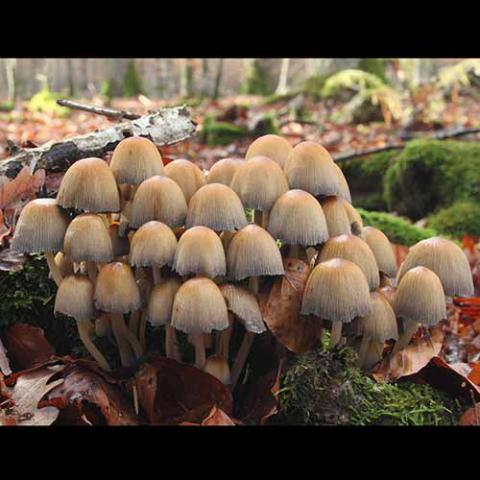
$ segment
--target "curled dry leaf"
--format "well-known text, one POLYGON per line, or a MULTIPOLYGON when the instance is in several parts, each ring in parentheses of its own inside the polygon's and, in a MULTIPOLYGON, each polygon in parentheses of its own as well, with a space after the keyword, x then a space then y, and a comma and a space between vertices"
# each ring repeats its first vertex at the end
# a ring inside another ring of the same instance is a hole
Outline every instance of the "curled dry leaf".
POLYGON ((29 368, 41 363, 48 361, 55 353, 53 348, 45 337, 44 332, 42 328, 26 324, 14 324, 5 331, 5 344, 9 352, 10 357, 23 368, 29 368))
POLYGON ((7 376, 11 374, 12 372, 11 368, 10 367, 9 360, 6 354, 6 350, 0 338, 0 373, 7 376))
POLYGON ((391 245, 395 255, 397 266, 399 267, 406 257, 408 255, 409 249, 407 246, 391 243, 391 245))
POLYGON ((319 342, 322 330, 320 320, 312 316, 301 316, 300 312, 304 288, 310 271, 308 264, 299 259, 285 257, 284 262, 285 275, 276 280, 266 300, 262 297, 260 304, 265 323, 279 342, 294 353, 301 354, 306 352, 319 342))
POLYGON ((234 426, 239 422, 235 422, 229 415, 227 415, 224 411, 220 409, 214 404, 208 416, 203 420, 201 424, 190 422, 184 422, 180 423, 180 426, 234 426))
POLYGON ((11 180, 4 178, 0 183, 0 209, 5 209, 6 207, 15 208, 16 203, 22 200, 30 200, 34 198, 36 193, 43 185, 45 181, 45 171, 42 169, 37 170, 33 175, 29 166, 24 166, 15 178, 11 180))

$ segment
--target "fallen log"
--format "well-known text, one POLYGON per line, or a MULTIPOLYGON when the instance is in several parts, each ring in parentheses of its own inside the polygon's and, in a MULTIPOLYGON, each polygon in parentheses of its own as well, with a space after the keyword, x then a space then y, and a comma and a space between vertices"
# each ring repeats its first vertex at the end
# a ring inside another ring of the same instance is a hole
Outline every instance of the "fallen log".
POLYGON ((112 150, 124 138, 135 135, 150 138, 157 146, 171 145, 190 138, 195 132, 195 126, 186 107, 165 108, 126 122, 119 123, 108 128, 91 133, 61 140, 51 141, 37 148, 17 149, 12 156, 0 162, 0 176, 4 175, 13 179, 25 165, 31 166, 32 172, 41 167, 48 172, 58 172, 65 171, 73 163, 81 158, 94 157, 99 157, 112 150))

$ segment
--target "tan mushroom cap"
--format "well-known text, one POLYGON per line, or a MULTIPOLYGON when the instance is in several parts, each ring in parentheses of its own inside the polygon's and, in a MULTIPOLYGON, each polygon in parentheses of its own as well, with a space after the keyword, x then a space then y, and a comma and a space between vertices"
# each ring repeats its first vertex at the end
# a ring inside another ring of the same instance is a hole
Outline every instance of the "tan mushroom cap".
POLYGON ((371 292, 372 310, 368 315, 358 318, 353 321, 356 335, 368 336, 372 341, 384 342, 390 339, 398 340, 398 328, 395 313, 387 299, 380 292, 371 292))
POLYGON ((239 166, 231 182, 231 188, 237 193, 245 207, 263 211, 269 211, 277 199, 283 194, 289 190, 287 179, 282 169, 276 162, 265 156, 258 156, 250 159, 239 166))
POLYGON ((123 139, 116 147, 113 153, 110 165, 112 171, 118 183, 138 185, 148 178, 158 175, 163 175, 164 168, 161 156, 155 144, 147 138, 136 136, 123 139))
POLYGON ((332 196, 321 200, 320 202, 325 216, 328 229, 330 236, 335 236, 352 233, 351 228, 351 222, 344 205, 346 203, 339 197, 332 196))
POLYGON ((317 265, 309 275, 303 295, 301 313, 305 315, 312 314, 326 320, 346 323, 358 316, 368 315, 373 309, 367 280, 361 269, 351 261, 339 258, 334 258, 317 265))
POLYGON ((192 196, 196 191, 207 183, 205 176, 201 169, 191 161, 183 159, 178 159, 167 164, 164 171, 166 176, 170 178, 176 182, 182 190, 186 200, 187 204, 192 196))
POLYGON ((96 308, 105 312, 118 313, 126 313, 137 310, 141 307, 142 303, 139 289, 132 271, 129 265, 119 262, 113 262, 102 267, 99 272, 97 278, 94 295, 94 300, 96 308))
POLYGON ((368 226, 363 228, 362 233, 362 237, 369 246, 375 256, 379 269, 390 277, 394 278, 397 271, 397 265, 394 252, 390 242, 385 234, 381 231, 373 227, 368 226))
POLYGON ((56 254, 54 259, 55 263, 59 269, 62 276, 63 277, 68 277, 66 276, 71 275, 74 273, 73 268, 73 262, 66 257, 64 253, 60 251, 56 254))
POLYGON ((212 355, 206 359, 206 362, 204 367, 204 371, 218 379, 221 382, 226 385, 231 385, 231 377, 229 365, 227 360, 221 356, 217 355, 212 355))
POLYGON ((210 279, 203 277, 199 277, 190 279, 181 285, 176 294, 174 300, 171 325, 176 329, 191 334, 209 333, 213 330, 223 330, 229 326, 227 307, 223 296, 217 285, 210 279))
POLYGON ((114 257, 119 257, 123 256, 128 255, 130 249, 130 245, 127 237, 120 237, 120 227, 118 223, 112 223, 108 228, 108 233, 112 244, 113 252, 114 257))
POLYGON ((397 276, 399 282, 410 268, 418 266, 423 266, 435 272, 439 277, 446 295, 451 296, 457 295, 464 296, 472 296, 474 292, 473 281, 470 267, 466 256, 458 246, 454 242, 438 237, 433 237, 423 240, 411 247, 407 256, 400 268, 397 276))
POLYGON ((132 204, 130 223, 130 227, 137 228, 153 219, 164 223, 171 227, 178 227, 184 224, 187 211, 187 204, 183 193, 180 187, 171 179, 167 177, 154 176, 141 183, 134 197, 132 204))
POLYGON ((243 227, 248 224, 243 205, 237 194, 229 187, 225 185, 217 183, 211 183, 200 188, 192 197, 189 202, 186 223, 187 228, 200 225, 208 227, 215 231, 232 231, 243 227))
POLYGON ((182 276, 190 274, 212 278, 226 275, 226 261, 225 252, 220 238, 214 231, 207 227, 201 226, 197 226, 186 230, 180 238, 175 254, 173 265, 173 269, 182 276))
POLYGON ((321 206, 317 200, 310 194, 302 190, 295 189, 287 192, 278 198, 270 212, 268 230, 274 238, 280 239, 284 243, 292 245, 312 246, 323 243, 329 238, 329 234, 325 216, 321 206))
POLYGON ((68 168, 61 182, 57 197, 57 201, 59 205, 65 208, 73 208, 95 213, 108 212, 118 212, 120 209, 120 203, 119 190, 114 176, 110 168, 106 162, 99 158, 87 158, 78 161, 68 168))
POLYGON ((286 162, 293 148, 291 144, 287 140, 280 136, 272 134, 268 134, 258 138, 253 142, 250 145, 246 153, 245 159, 248 160, 257 156, 266 156, 274 161, 283 169, 286 162))
POLYGON ((339 189, 338 196, 350 203, 352 203, 351 193, 349 187, 348 183, 343 172, 337 163, 333 162, 334 168, 337 174, 339 182, 339 189))
POLYGON ((112 244, 108 230, 103 220, 99 215, 93 214, 82 214, 73 219, 66 231, 63 250, 67 258, 75 262, 87 261, 100 262, 109 262, 113 257, 113 249, 112 244))
POLYGON ((239 159, 229 158, 225 158, 220 160, 213 164, 208 173, 207 179, 207 183, 218 183, 230 186, 232 180, 234 175, 238 168, 245 160, 239 159))
POLYGON ((146 311, 147 319, 152 326, 159 326, 169 324, 171 320, 174 297, 181 285, 181 281, 176 278, 170 278, 165 281, 155 286, 151 292, 149 297, 146 311))
POLYGON ((324 262, 333 258, 342 258, 351 261, 360 267, 367 279, 370 290, 374 290, 379 287, 380 279, 378 266, 373 253, 365 241, 354 235, 340 235, 329 239, 324 245, 318 255, 317 263, 324 262))
POLYGON ((363 221, 359 213, 350 203, 343 199, 339 198, 340 202, 342 203, 345 210, 351 226, 351 230, 354 235, 361 236, 363 227, 363 221))
POLYGON ((95 310, 93 302, 94 286, 92 282, 87 277, 70 275, 63 279, 57 291, 54 309, 55 313, 60 313, 74 318, 79 321, 88 320, 95 318, 95 310))
POLYGON ((130 264, 134 266, 156 266, 161 267, 165 265, 172 266, 174 259, 175 251, 177 247, 177 239, 172 229, 163 223, 156 221, 150 221, 141 226, 134 234, 131 241, 131 246, 129 258, 130 264))
POLYGON ((15 230, 12 242, 12 249, 21 252, 31 253, 36 252, 57 252, 63 249, 63 239, 69 223, 69 218, 65 211, 58 206, 57 202, 53 199, 36 199, 27 203, 21 211, 15 230))
POLYGON ((427 326, 434 326, 441 320, 447 318, 445 295, 440 279, 434 272, 424 267, 415 267, 406 272, 397 286, 393 307, 397 316, 411 322, 421 323, 427 326))
POLYGON ((230 242, 227 253, 227 268, 228 276, 234 280, 241 280, 245 278, 253 276, 274 275, 284 275, 284 269, 281 254, 276 242, 270 234, 262 228, 254 224, 250 224, 237 232, 230 242))
POLYGON ((291 189, 303 189, 315 196, 325 196, 338 194, 340 190, 340 185, 339 178, 332 159, 329 153, 323 146, 318 143, 310 141, 305 141, 296 145, 293 149, 285 166, 285 172, 291 189))
POLYGON ((256 296, 250 291, 240 286, 229 284, 224 284, 219 287, 225 299, 227 305, 227 309, 237 316, 247 331, 259 334, 265 332, 266 329, 256 296))

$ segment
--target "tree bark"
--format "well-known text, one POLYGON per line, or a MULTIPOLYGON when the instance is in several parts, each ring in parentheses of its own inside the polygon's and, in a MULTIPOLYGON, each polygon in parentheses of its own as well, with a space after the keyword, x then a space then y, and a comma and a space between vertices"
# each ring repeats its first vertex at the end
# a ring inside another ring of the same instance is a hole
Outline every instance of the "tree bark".
POLYGON ((283 95, 287 93, 288 89, 288 73, 290 60, 289 58, 285 58, 281 60, 281 65, 278 84, 275 93, 278 95, 283 95))

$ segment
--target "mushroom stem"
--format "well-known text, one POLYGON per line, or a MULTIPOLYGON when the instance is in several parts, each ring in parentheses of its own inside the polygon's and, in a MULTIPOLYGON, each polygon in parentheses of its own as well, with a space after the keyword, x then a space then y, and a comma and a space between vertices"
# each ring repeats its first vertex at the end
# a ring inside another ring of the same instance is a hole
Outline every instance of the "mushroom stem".
POLYGON ((153 279, 154 285, 158 285, 161 281, 162 277, 160 268, 157 266, 154 265, 150 268, 152 268, 153 279))
POLYGON ((342 322, 338 321, 333 321, 332 324, 331 330, 331 334, 329 348, 333 348, 334 347, 339 343, 341 339, 342 327, 342 322))
POLYGON ((195 349, 195 367, 199 369, 203 369, 206 361, 205 349, 204 342, 204 338, 202 333, 196 333, 192 335, 192 339, 195 349))
POLYGON ((418 323, 414 322, 404 321, 404 330, 400 335, 398 341, 396 342, 392 351, 392 356, 408 345, 411 339, 418 329, 418 323))
POLYGON ((51 252, 45 252, 45 255, 51 276, 57 286, 60 286, 60 284, 63 279, 61 272, 59 268, 54 259, 55 258, 55 254, 51 252))
POLYGON ((166 338, 166 354, 167 358, 171 358, 176 360, 180 362, 181 360, 180 354, 178 348, 175 328, 171 324, 167 324, 165 332, 166 338))
POLYGON ((140 358, 142 354, 142 348, 140 343, 136 336, 130 331, 125 323, 122 313, 115 313, 111 315, 112 323, 112 327, 129 343, 137 358, 140 358))
POLYGON ((379 273, 380 277, 380 283, 379 288, 385 287, 387 286, 391 286, 391 282, 390 279, 384 272, 380 271, 379 273))
MULTIPOLYGON (((224 357, 228 362, 229 354, 229 346, 230 340, 232 333, 233 327, 229 326, 217 335, 216 348, 216 355, 224 357)), ((233 322, 233 314, 229 311, 229 316, 231 319, 230 326, 233 322)))
POLYGON ((247 331, 246 330, 244 336, 236 358, 232 367, 231 374, 231 380, 232 390, 234 389, 237 383, 244 366, 248 357, 249 352, 254 339, 254 333, 247 331))
POLYGON ((100 351, 95 345, 91 339, 89 331, 92 323, 88 320, 77 320, 77 326, 80 338, 82 341, 85 347, 94 359, 104 371, 111 371, 111 368, 103 354, 100 351))
POLYGON ((140 318, 139 330, 138 331, 138 336, 142 350, 142 352, 146 352, 146 327, 147 319, 146 312, 142 311, 140 318))
POLYGON ((254 223, 258 225, 258 226, 262 226, 262 212, 259 210, 254 210, 254 223))
POLYGON ((130 330, 134 335, 138 335, 139 333, 140 309, 130 313, 128 326, 130 330))
POLYGON ((97 276, 97 267, 96 263, 92 261, 88 261, 87 263, 86 261, 87 270, 89 279, 90 279, 93 285, 95 285, 97 276))
POLYGON ((249 278, 249 287, 253 294, 254 293, 256 295, 258 294, 259 288, 259 277, 257 276, 253 276, 249 278))
POLYGON ((363 367, 365 363, 367 352, 368 354, 368 349, 370 342, 370 338, 366 335, 365 334, 362 338, 360 346, 358 353, 358 364, 359 368, 363 367))
POLYGON ((100 337, 104 337, 108 335, 111 331, 110 321, 107 315, 103 315, 99 316, 95 321, 95 332, 96 336, 100 337))
POLYGON ((129 366, 133 364, 133 359, 129 343, 123 335, 122 329, 120 324, 114 321, 114 315, 110 313, 109 317, 111 321, 112 329, 119 351, 121 360, 122 366, 129 366))

